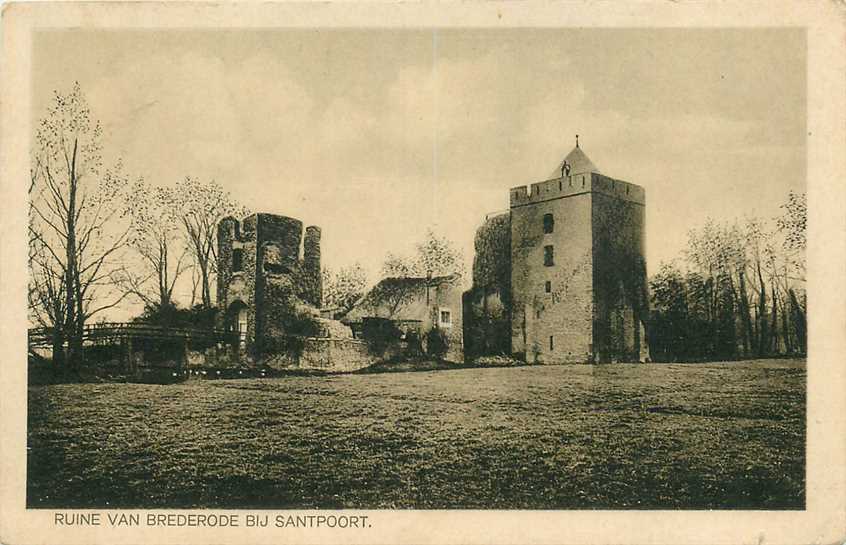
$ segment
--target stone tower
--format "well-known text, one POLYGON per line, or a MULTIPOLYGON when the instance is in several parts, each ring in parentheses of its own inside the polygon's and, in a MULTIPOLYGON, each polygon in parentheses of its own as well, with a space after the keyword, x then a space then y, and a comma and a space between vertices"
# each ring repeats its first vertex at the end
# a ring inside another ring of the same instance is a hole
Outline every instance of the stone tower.
POLYGON ((317 314, 321 297, 320 253, 320 228, 308 227, 303 242, 303 223, 299 220, 279 215, 260 213, 249 216, 241 221, 231 217, 225 218, 218 223, 218 280, 217 297, 221 326, 242 333, 244 346, 259 351, 268 343, 286 334, 288 327, 286 323, 292 307, 302 304, 310 305, 317 314))
POLYGON ((510 189, 511 228, 512 352, 530 362, 547 363, 598 361, 643 361, 648 355, 643 325, 647 311, 644 223, 645 192, 642 187, 602 175, 576 142, 576 146, 559 165, 548 180, 510 189))

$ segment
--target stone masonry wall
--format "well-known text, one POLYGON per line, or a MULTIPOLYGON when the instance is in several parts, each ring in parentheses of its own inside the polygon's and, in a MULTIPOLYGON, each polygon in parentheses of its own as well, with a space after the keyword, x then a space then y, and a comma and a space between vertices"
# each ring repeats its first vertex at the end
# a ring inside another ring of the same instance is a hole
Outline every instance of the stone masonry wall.
POLYGON ((320 228, 312 227, 307 228, 305 245, 303 239, 303 223, 297 219, 271 214, 254 214, 240 222, 233 218, 225 218, 218 224, 218 289, 219 327, 232 327, 240 308, 247 308, 247 346, 249 354, 254 357, 261 354, 266 345, 292 333, 289 329, 292 314, 317 316, 322 294, 320 267, 320 228), (242 251, 242 266, 240 271, 233 271, 233 256, 235 251, 242 251))
POLYGON ((308 226, 306 230, 303 245, 303 259, 301 272, 302 298, 304 301, 318 308, 322 307, 322 285, 321 262, 321 231, 319 227, 315 226, 308 226))
POLYGON ((247 344, 251 344, 255 338, 255 295, 256 273, 256 217, 252 216, 241 222, 233 218, 225 218, 218 223, 217 285, 218 327, 226 329, 234 318, 232 314, 236 312, 241 304, 247 308, 247 344), (236 249, 242 251, 242 269, 239 273, 232 270, 233 253, 236 249))
POLYGON ((304 338, 302 352, 297 357, 289 354, 274 354, 263 359, 262 364, 274 369, 285 370, 299 369, 306 370, 317 370, 331 373, 346 372, 352 372, 376 363, 378 359, 369 352, 366 342, 350 339, 304 338))
POLYGON ((286 334, 285 321, 299 282, 299 258, 303 225, 301 221, 289 217, 267 214, 257 214, 258 228, 258 247, 256 267, 256 334, 254 350, 256 354, 262 354, 268 343, 286 334))
POLYGON ((530 198, 523 188, 522 195, 512 193, 511 223, 512 267, 511 281, 513 302, 512 313, 512 353, 530 362, 545 363, 580 362, 588 361, 592 352, 593 280, 592 269, 591 216, 591 198, 588 180, 583 191, 581 179, 571 189, 566 178, 532 186, 535 190, 530 198), (544 214, 552 214, 554 220, 553 233, 544 234, 544 214), (545 266, 544 246, 552 246, 554 266, 545 266), (546 292, 546 282, 550 282, 550 292, 546 292))
MULTIPOLYGON (((447 352, 444 356, 445 360, 453 362, 464 362, 463 312, 462 303, 462 292, 460 284, 456 281, 455 283, 446 282, 439 285, 433 292, 433 309, 436 313, 443 309, 449 310, 451 317, 450 327, 438 326, 446 332, 449 344, 447 352)), ((433 321, 437 319, 437 315, 431 317, 428 327, 424 324, 424 330, 430 329, 433 321)))
POLYGON ((646 318, 648 301, 645 257, 644 213, 643 195, 636 199, 627 199, 619 190, 619 181, 595 174, 597 190, 593 196, 592 212, 593 244, 593 276, 595 303, 593 333, 597 361, 638 361, 646 340, 642 335, 641 324, 646 318))

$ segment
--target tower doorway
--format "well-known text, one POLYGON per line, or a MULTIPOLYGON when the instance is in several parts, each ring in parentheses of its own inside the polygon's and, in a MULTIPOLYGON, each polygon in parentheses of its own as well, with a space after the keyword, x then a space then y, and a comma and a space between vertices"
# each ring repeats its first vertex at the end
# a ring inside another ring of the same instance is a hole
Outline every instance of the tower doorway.
POLYGON ((230 306, 227 312, 226 329, 237 334, 237 346, 242 349, 246 348, 246 343, 248 327, 248 316, 247 307, 242 301, 235 301, 230 306))

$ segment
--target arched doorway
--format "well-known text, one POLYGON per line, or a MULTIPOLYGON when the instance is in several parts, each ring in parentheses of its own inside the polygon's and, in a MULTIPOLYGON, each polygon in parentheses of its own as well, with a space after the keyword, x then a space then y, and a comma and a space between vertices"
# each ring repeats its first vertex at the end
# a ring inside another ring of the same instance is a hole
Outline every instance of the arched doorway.
POLYGON ((229 307, 226 314, 226 330, 237 334, 237 345, 242 349, 246 348, 246 343, 248 327, 248 318, 247 305, 239 300, 233 302, 229 307))

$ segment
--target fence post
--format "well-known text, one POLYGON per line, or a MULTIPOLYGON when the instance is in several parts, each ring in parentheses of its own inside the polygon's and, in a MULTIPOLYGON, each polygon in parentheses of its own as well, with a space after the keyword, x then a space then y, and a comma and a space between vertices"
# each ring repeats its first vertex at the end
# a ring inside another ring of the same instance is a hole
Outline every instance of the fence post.
POLYGON ((130 335, 128 335, 124 338, 125 340, 125 345, 126 349, 125 351, 127 360, 125 365, 125 369, 127 373, 134 374, 133 350, 132 343, 132 339, 130 335))

